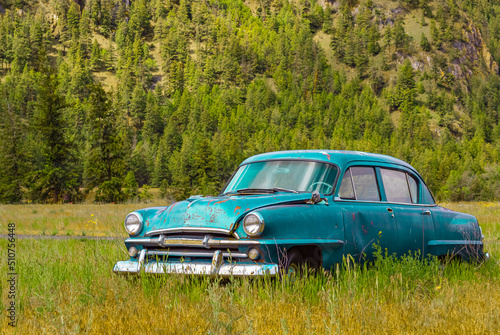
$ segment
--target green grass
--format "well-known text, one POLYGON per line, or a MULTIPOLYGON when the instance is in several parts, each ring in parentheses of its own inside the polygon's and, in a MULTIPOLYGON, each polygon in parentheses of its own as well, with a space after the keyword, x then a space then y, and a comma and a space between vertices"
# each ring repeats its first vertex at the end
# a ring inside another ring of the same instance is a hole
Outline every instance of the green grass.
MULTIPOLYGON (((476 215, 482 224, 487 248, 493 259, 487 264, 450 263, 443 265, 432 259, 421 262, 418 257, 406 257, 401 260, 381 256, 373 266, 366 267, 348 262, 329 272, 292 281, 244 279, 224 280, 213 278, 194 278, 182 276, 156 276, 128 277, 115 275, 111 270, 116 261, 128 258, 123 241, 83 240, 17 240, 17 310, 18 324, 16 330, 8 327, 6 318, 0 318, 1 333, 35 334, 40 333, 129 333, 274 334, 278 333, 305 334, 344 333, 348 334, 407 333, 431 334, 440 333, 496 334, 500 332, 499 314, 500 310, 500 203, 453 203, 444 205, 449 208, 476 215)), ((37 213, 37 220, 46 227, 46 234, 50 235, 60 219, 49 215, 76 215, 81 211, 87 212, 90 208, 101 217, 116 215, 121 229, 122 221, 121 213, 140 207, 133 205, 61 205, 24 205, 2 208, 2 219, 37 213)), ((0 308, 4 310, 9 302, 6 285, 7 279, 6 259, 2 257, 0 265, 0 308)), ((0 252, 6 256, 7 241, 3 238, 0 242, 0 252)), ((80 235, 80 230, 74 230, 75 235, 80 235)), ((68 226, 74 226, 70 219, 68 226)))
POLYGON ((105 205, 85 203, 83 204, 55 204, 51 205, 43 204, 13 205, 0 205, 0 234, 6 234, 8 221, 16 223, 16 230, 17 234, 41 234, 44 232, 51 235, 68 235, 68 233, 79 232, 88 236, 124 236, 125 232, 123 226, 124 219, 129 212, 145 207, 170 205, 171 201, 161 200, 155 200, 150 203, 110 204, 105 205))
MULTIPOLYGON (((285 333, 299 334, 312 333, 447 333, 494 334, 500 331, 498 316, 500 309, 500 268, 496 256, 500 252, 498 244, 492 244, 489 249, 495 258, 487 264, 450 263, 444 266, 432 258, 423 262, 411 256, 398 260, 391 257, 382 257, 369 268, 348 262, 329 272, 322 272, 315 276, 283 281, 268 278, 258 280, 244 279, 222 280, 217 278, 174 276, 152 276, 132 277, 118 276, 112 273, 114 262, 128 258, 122 241, 64 240, 17 240, 18 297, 16 301, 18 322, 16 333, 146 333, 246 333, 250 334, 285 333)), ((0 319, 0 327, 3 333, 13 333, 14 329, 7 326, 7 319, 0 319)), ((0 277, 1 286, 6 282, 6 263, 2 262, 0 277)), ((2 288, 1 309, 9 302, 6 291, 2 288)), ((7 250, 6 240, 0 240, 1 251, 7 250)))

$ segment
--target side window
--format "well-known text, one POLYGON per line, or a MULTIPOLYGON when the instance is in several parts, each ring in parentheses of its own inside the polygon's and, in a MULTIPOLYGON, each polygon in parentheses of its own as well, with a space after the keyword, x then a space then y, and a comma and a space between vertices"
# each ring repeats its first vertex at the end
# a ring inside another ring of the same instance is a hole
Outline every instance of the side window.
POLYGON ((434 198, 428 189, 425 185, 426 184, 422 184, 422 203, 427 204, 435 204, 434 198))
POLYGON ((418 204, 418 184, 414 177, 408 174, 407 175, 407 176, 410 192, 412 203, 416 204, 417 202, 418 204))
POLYGON ((374 168, 370 167, 352 167, 351 171, 355 195, 357 200, 380 201, 380 196, 376 179, 374 168))
POLYGON ((416 180, 411 176, 404 172, 395 170, 381 168, 381 173, 387 199, 389 202, 410 203, 418 203, 418 184, 416 180))
POLYGON ((343 199, 355 199, 354 190, 352 185, 351 172, 349 168, 345 173, 343 178, 341 184, 339 191, 339 197, 343 199))
POLYGON ((380 196, 377 183, 374 169, 371 167, 351 167, 345 172, 339 191, 339 197, 346 199, 352 199, 370 201, 380 201, 380 196))

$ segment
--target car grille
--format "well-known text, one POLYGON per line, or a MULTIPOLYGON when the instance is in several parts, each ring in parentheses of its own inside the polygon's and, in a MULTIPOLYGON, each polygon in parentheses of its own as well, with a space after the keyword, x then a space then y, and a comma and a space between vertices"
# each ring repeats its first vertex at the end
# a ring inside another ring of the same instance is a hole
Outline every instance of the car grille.
POLYGON ((248 259, 247 253, 239 251, 238 246, 243 244, 248 245, 259 243, 255 241, 241 241, 233 237, 226 234, 218 234, 197 232, 191 233, 178 233, 153 235, 148 238, 129 239, 125 242, 141 245, 147 250, 147 259, 163 260, 168 259, 176 261, 179 260, 201 260, 203 259, 208 261, 212 259, 216 251, 220 251, 224 259, 229 261, 236 260, 248 259))

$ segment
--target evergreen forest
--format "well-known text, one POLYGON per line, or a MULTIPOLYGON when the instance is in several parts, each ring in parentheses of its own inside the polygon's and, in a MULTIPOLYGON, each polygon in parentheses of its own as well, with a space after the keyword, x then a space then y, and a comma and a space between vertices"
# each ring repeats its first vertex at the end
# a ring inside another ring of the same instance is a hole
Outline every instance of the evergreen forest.
POLYGON ((191 0, 0 0, 0 203, 41 202, 82 202, 91 190, 98 202, 136 201, 139 188, 159 187, 161 197, 181 199, 193 194, 216 195, 240 162, 252 155, 270 151, 296 149, 330 149, 357 150, 392 155, 411 163, 421 174, 438 201, 491 200, 500 198, 500 77, 500 0, 487 0, 191 0))

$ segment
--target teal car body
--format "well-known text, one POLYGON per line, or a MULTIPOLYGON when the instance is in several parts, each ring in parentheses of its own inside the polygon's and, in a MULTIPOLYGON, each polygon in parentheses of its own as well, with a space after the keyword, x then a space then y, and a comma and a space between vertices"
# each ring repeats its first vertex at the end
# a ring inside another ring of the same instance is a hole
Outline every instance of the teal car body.
POLYGON ((131 236, 124 241, 131 259, 117 262, 114 267, 115 273, 173 273, 230 276, 253 276, 276 275, 283 271, 298 271, 304 263, 313 268, 322 267, 329 269, 349 255, 358 262, 373 259, 374 243, 390 254, 402 255, 419 250, 422 255, 446 256, 452 255, 466 259, 482 260, 489 256, 483 252, 482 232, 476 218, 470 215, 456 212, 438 206, 418 172, 404 161, 389 156, 360 152, 342 151, 306 150, 274 152, 253 156, 242 162, 219 195, 214 197, 193 196, 188 199, 163 207, 146 208, 130 213, 125 220, 125 228, 131 236))

